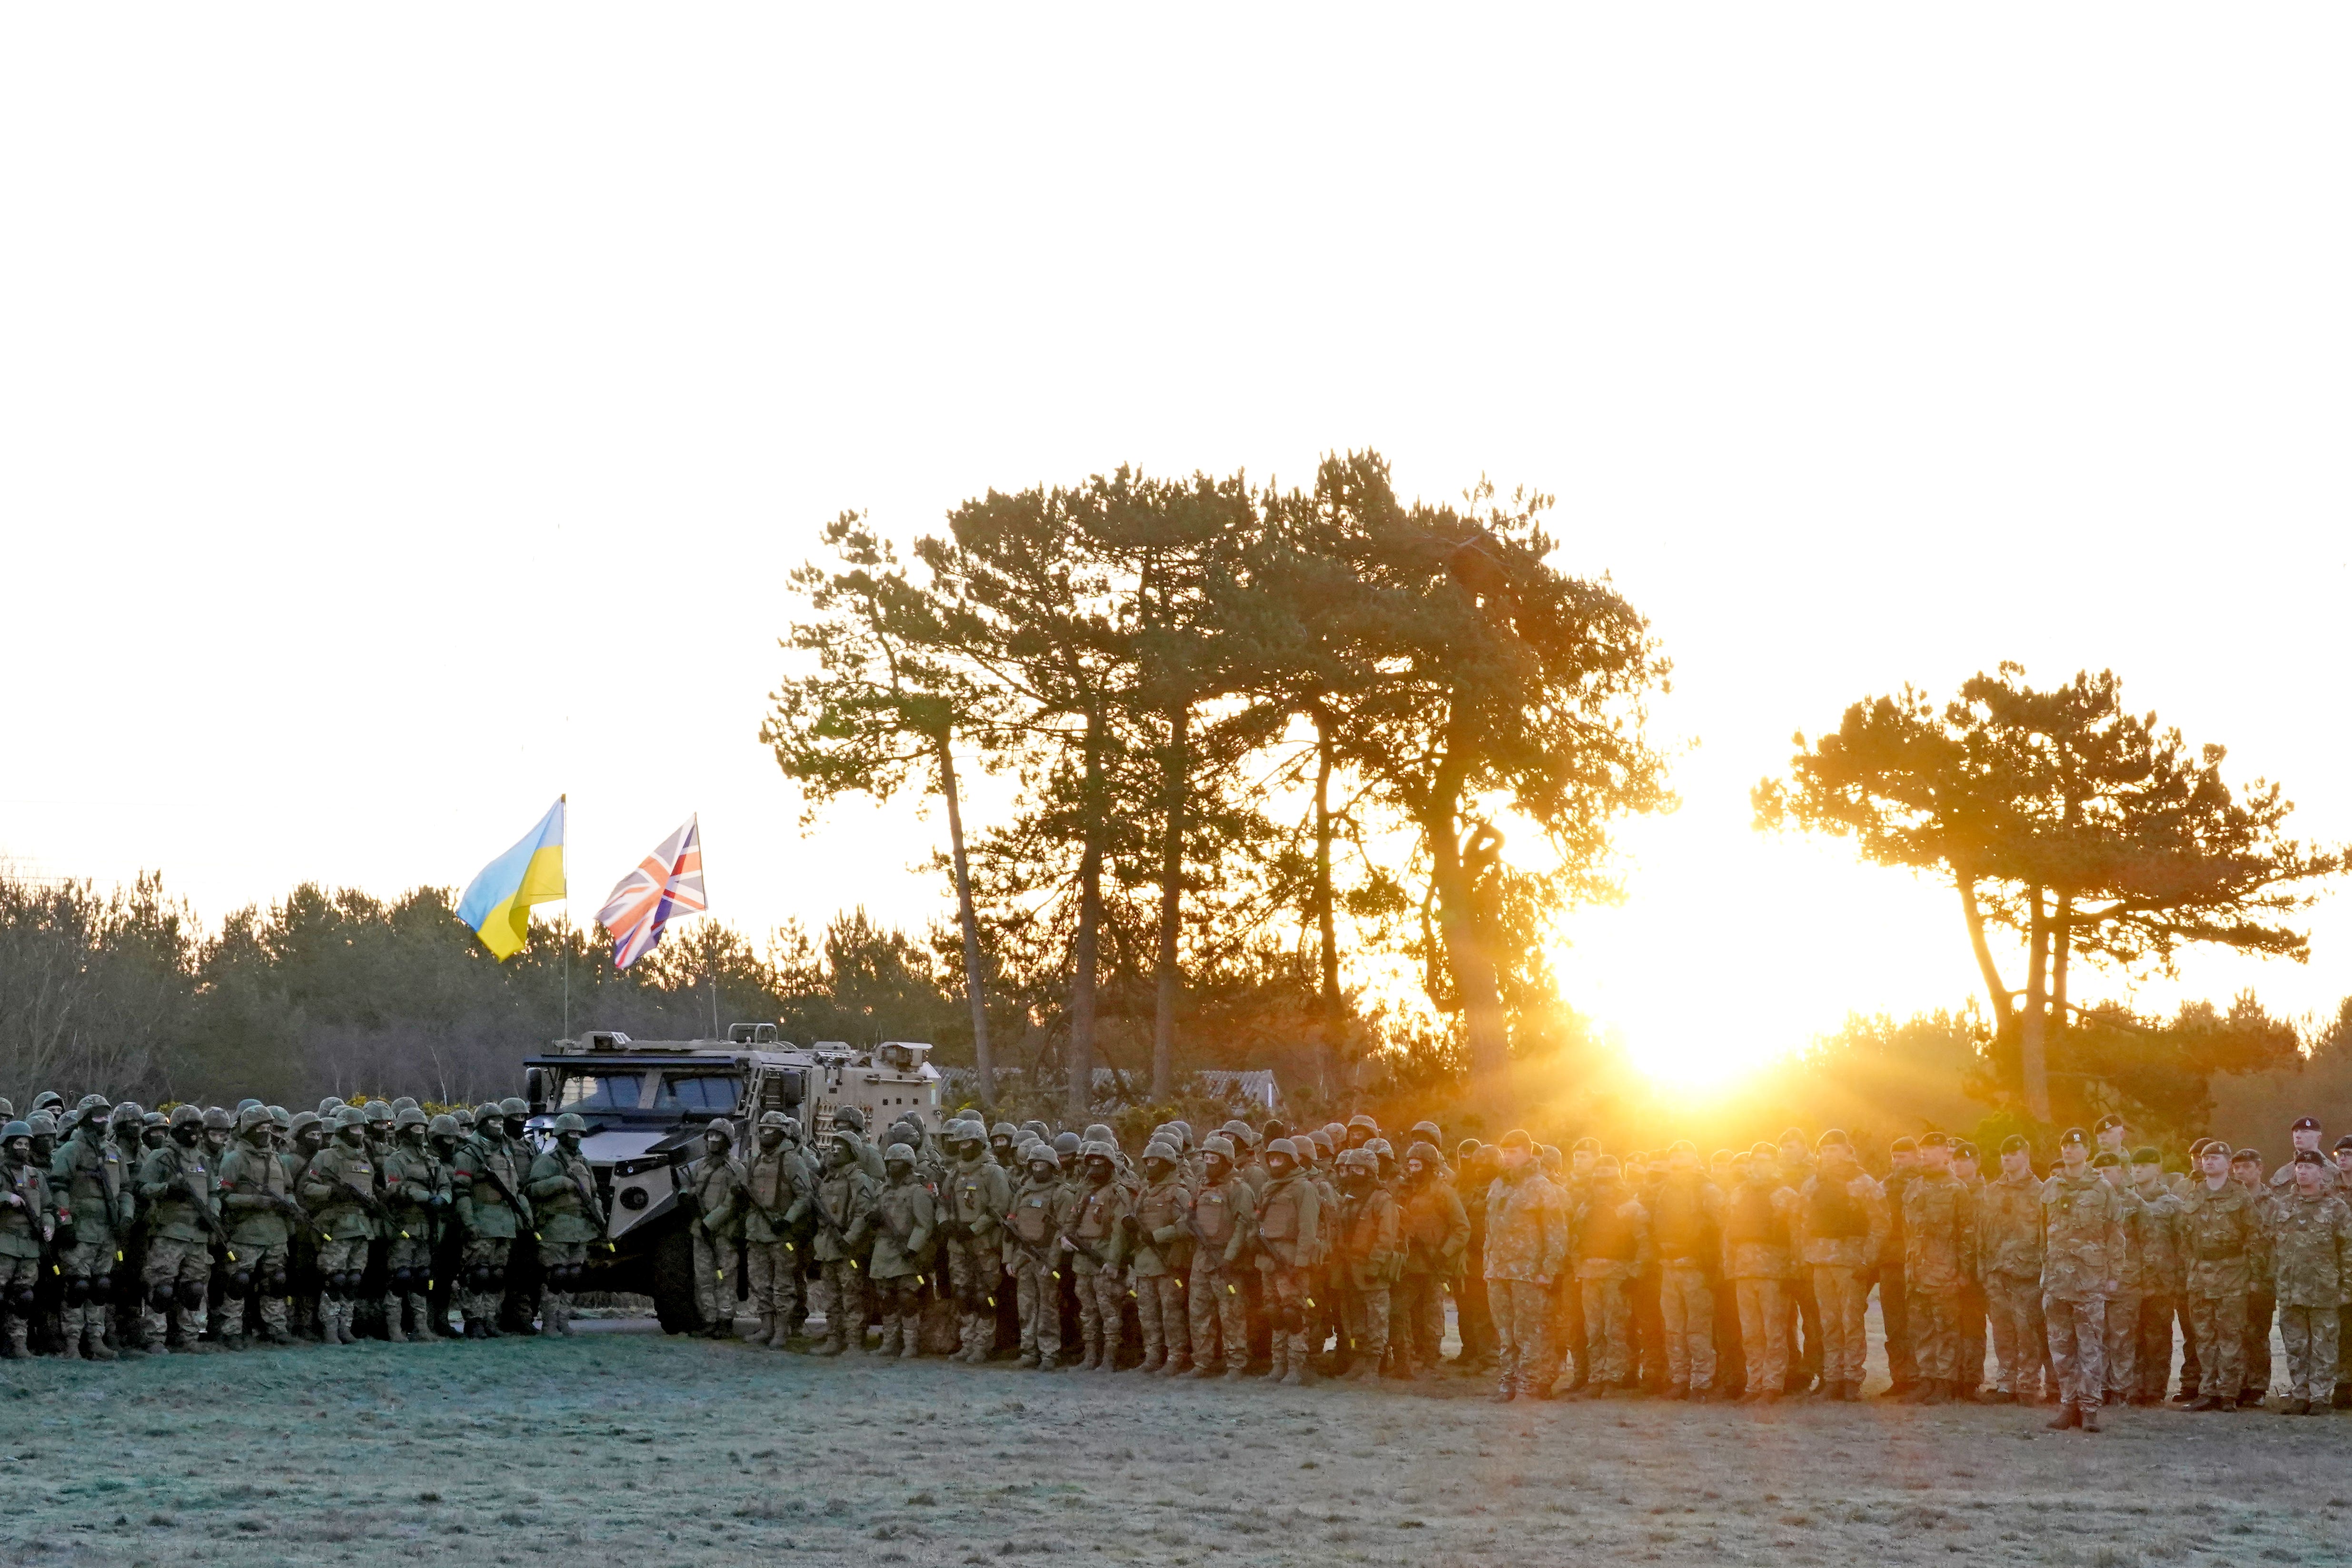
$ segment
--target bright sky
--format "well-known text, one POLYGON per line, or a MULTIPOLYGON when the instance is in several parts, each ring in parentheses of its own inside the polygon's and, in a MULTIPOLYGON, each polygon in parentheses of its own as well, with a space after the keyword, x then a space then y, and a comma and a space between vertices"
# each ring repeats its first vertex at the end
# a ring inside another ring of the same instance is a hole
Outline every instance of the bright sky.
MULTIPOLYGON (((1664 732, 1700 742, 1677 768, 1685 809, 1628 832, 1633 899, 1564 922, 1568 989, 1662 1073, 1714 1078, 1862 1011, 1958 1004, 1977 984, 1949 891, 1749 830, 1747 789, 1854 698, 1912 679, 1936 692, 2005 657, 2043 679, 2112 665, 2131 698, 2291 787, 2306 837, 2352 839, 2347 374, 2352 356, 2352 101, 2342 89, 2352 16, 2336 6, 1580 6, 1474 16, 1463 8, 1026 12, 514 6, 15 8, 0 18, 0 521, 14 659, 0 847, 41 871, 115 880, 155 866, 210 919, 308 878, 381 890, 466 880, 568 790, 577 915, 690 812, 701 813, 714 911, 755 931, 854 903, 917 924, 945 906, 918 863, 938 824, 849 804, 811 837, 755 733, 781 664, 784 574, 845 506, 911 536, 967 495, 1133 464, 1305 479, 1327 448, 1378 447, 1408 492, 1447 497, 1482 473, 1556 491, 1567 566, 1612 573, 1678 664, 1664 732)), ((2352 896, 2317 910, 2310 966, 2203 959, 2143 1003, 2253 987, 2275 1008, 2327 1009, 2352 987, 2352 896)))

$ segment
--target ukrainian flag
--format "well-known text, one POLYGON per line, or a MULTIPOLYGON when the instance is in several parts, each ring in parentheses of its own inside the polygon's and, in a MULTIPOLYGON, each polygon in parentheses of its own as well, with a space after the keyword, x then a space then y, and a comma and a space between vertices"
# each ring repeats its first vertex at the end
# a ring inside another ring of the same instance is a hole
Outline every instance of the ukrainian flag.
POLYGON ((457 912, 500 962, 523 948, 527 939, 529 908, 533 904, 563 900, 567 896, 562 851, 566 809, 564 797, 560 798, 532 831, 478 873, 462 895, 457 912))

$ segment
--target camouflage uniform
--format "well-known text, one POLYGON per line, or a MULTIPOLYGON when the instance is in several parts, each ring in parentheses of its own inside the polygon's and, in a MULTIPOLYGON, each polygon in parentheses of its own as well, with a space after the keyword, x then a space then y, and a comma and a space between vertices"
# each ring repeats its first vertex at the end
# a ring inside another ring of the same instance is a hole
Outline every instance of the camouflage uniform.
POLYGON ((1007 1266, 1014 1279, 1021 1328, 1019 1349, 1021 1365, 1051 1370, 1056 1365, 1062 1342, 1059 1306, 1059 1251, 1069 1196, 1057 1171, 1047 1174, 1041 1158, 1025 1165, 1024 1179, 1013 1195, 1006 1223, 1007 1266))
POLYGON ((2135 1402, 2146 1405, 2162 1403, 2170 1383, 2176 1319, 2184 1333, 2192 1332, 2186 1320, 2183 1289, 2185 1269, 2179 1230, 2181 1199, 2158 1182, 2134 1188, 2139 1203, 2137 1243, 2141 1250, 2140 1273, 2142 1287, 2134 1353, 2135 1402))
POLYGON ((800 1248, 797 1244, 810 1209, 808 1192, 814 1180, 807 1163, 790 1138, 791 1120, 782 1111, 767 1111, 761 1116, 758 1144, 744 1163, 746 1265, 747 1282, 760 1326, 757 1336, 774 1349, 784 1349, 802 1315, 800 1248), (772 1131, 780 1134, 773 1148, 767 1146, 767 1134, 772 1131))
POLYGON ((229 1247, 236 1255, 229 1292, 233 1300, 255 1297, 264 1336, 272 1343, 289 1343, 287 1311, 289 1244, 296 1226, 307 1223, 282 1163, 270 1143, 271 1121, 266 1110, 256 1108, 240 1115, 239 1142, 223 1156, 217 1174, 221 1205, 229 1229, 229 1247))
POLYGON ((433 1284, 436 1226, 449 1200, 446 1174, 425 1143, 428 1121, 420 1108, 409 1107, 395 1112, 395 1136, 379 1158, 385 1208, 390 1216, 384 1264, 383 1310, 388 1342, 404 1343, 411 1331, 403 1326, 405 1319, 418 1340, 430 1338, 432 1327, 428 1295, 433 1284))
POLYGON ((1175 1375, 1184 1370, 1190 1359, 1185 1278, 1190 1264, 1192 1198, 1170 1146, 1156 1144, 1146 1150, 1147 1168, 1155 1156, 1167 1160, 1170 1169, 1162 1179, 1147 1182, 1133 1205, 1135 1244, 1129 1266, 1134 1287, 1144 1355, 1139 1370, 1175 1375))
POLYGON ((1723 1225, 1724 1276, 1738 1303, 1748 1394, 1779 1395, 1788 1385, 1790 1362, 1790 1304, 1783 1289, 1793 1267, 1799 1195, 1774 1175, 1759 1175, 1752 1173, 1738 1182, 1727 1199, 1723 1225))
POLYGON ((1811 1271, 1823 1345, 1822 1377, 1831 1395, 1857 1394, 1864 1377, 1867 1286, 1864 1274, 1884 1249, 1889 1227, 1883 1190, 1874 1179, 1849 1163, 1843 1180, 1817 1169, 1798 1194, 1799 1248, 1801 1260, 1811 1271))
POLYGON ((373 1211, 376 1203, 376 1166, 365 1144, 363 1113, 348 1106, 336 1114, 336 1137, 310 1162, 297 1192, 310 1214, 310 1226, 319 1237, 319 1267, 322 1279, 322 1318, 327 1343, 353 1343, 352 1315, 367 1267, 369 1247, 379 1233, 373 1211))
POLYGON ((873 1205, 875 1240, 868 1268, 881 1326, 879 1354, 911 1359, 919 1354, 925 1276, 931 1242, 937 1227, 937 1212, 929 1188, 916 1177, 916 1152, 910 1145, 894 1142, 885 1152, 887 1181, 875 1195, 873 1205))
POLYGON ((1978 1195, 1979 1267, 1990 1313, 1998 1392, 2031 1401, 2038 1397, 2046 1340, 2041 1294, 2043 1247, 2041 1184, 2029 1172, 2013 1177, 2004 1174, 1986 1184, 1978 1195))
POLYGON ((2123 1196, 2095 1170, 2085 1167, 2078 1175, 2063 1168, 2045 1182, 2042 1194, 2044 1234, 2042 1301, 2049 1351, 2063 1404, 2085 1413, 2095 1412, 2104 1402, 2106 1302, 2116 1283, 2116 1267, 2124 1247, 2123 1196))
MULTIPOLYGON (((1195 1376, 1207 1377, 1223 1366, 1233 1378, 1242 1376, 1247 1359, 1247 1324, 1242 1281, 1255 1218, 1255 1192, 1230 1170, 1222 1179, 1206 1175, 1193 1194, 1190 1227, 1193 1241, 1187 1295, 1195 1376)), ((1213 1137, 1203 1143, 1211 1150, 1228 1142, 1213 1137)))
MULTIPOLYGON (((1391 1345, 1408 1359, 1407 1373, 1437 1365, 1445 1325, 1441 1289, 1446 1281, 1458 1277, 1471 1226, 1463 1203, 1439 1161, 1429 1157, 1418 1180, 1409 1175, 1399 1192, 1401 1235, 1408 1249, 1393 1300, 1391 1345)), ((1465 1355, 1470 1327, 1465 1321, 1465 1355)), ((1457 1310, 1463 1306, 1457 1290, 1457 1310)))
POLYGON ((1654 1255, 1649 1214, 1604 1165, 1572 1215, 1570 1231, 1590 1362, 1585 1373, 1589 1391, 1633 1386, 1632 1326, 1628 1286, 1653 1263, 1654 1255))
POLYGON ((1002 1273, 1002 1223, 1011 1203, 1012 1184, 1008 1173, 982 1145, 975 1151, 973 1139, 966 1142, 966 1154, 949 1166, 942 1180, 952 1229, 945 1247, 949 1282, 960 1312, 959 1355, 975 1364, 985 1362, 995 1349, 997 1324, 994 1299, 1002 1273))
POLYGON ((2186 1262, 2186 1289, 2200 1359, 2200 1399, 2234 1404, 2245 1376, 2244 1342, 2248 1314, 2246 1301, 2255 1266, 2267 1244, 2254 1195, 2225 1178, 2218 1191, 2199 1181, 2183 1194, 2179 1226, 2186 1262))
POLYGON ((147 1244, 142 1280, 146 1289, 145 1324, 149 1342, 185 1350, 197 1341, 210 1267, 208 1217, 213 1214, 214 1180, 211 1163, 194 1136, 203 1118, 194 1106, 182 1105, 173 1113, 172 1136, 142 1158, 138 1181, 140 1194, 149 1206, 147 1244))
MULTIPOLYGON (((1318 1186, 1302 1170, 1294 1167, 1288 1173, 1276 1176, 1271 1170, 1259 1200, 1255 1225, 1264 1306, 1268 1318, 1273 1365, 1268 1378, 1302 1385, 1310 1374, 1307 1324, 1309 1273, 1327 1257, 1326 1220, 1318 1186)), ((1283 1140, 1270 1141, 1269 1152, 1283 1140)))
POLYGON ((460 1310, 470 1338, 496 1337, 510 1249, 533 1217, 527 1207, 518 1209, 509 1197, 527 1205, 516 1149, 501 1131, 502 1112, 497 1105, 485 1104, 477 1110, 474 1134, 459 1144, 449 1171, 454 1206, 465 1234, 462 1258, 464 1289, 460 1294, 460 1310))
POLYGON ((2151 1250, 2147 1234, 2155 1222, 2141 1196, 2126 1184, 2117 1192, 2121 1224, 2121 1250, 2114 1264, 2116 1288, 2106 1303, 2104 1352, 2106 1404, 2126 1404, 2136 1395, 2140 1379, 2137 1359, 2140 1316, 2150 1288, 2151 1250))
POLYGON ((1506 1170, 1490 1184, 1486 1199, 1486 1230, 1484 1276, 1487 1285, 1488 1306, 1498 1340, 1496 1396, 1507 1399, 1518 1393, 1539 1394, 1554 1372, 1546 1347, 1549 1289, 1567 1264, 1570 1254, 1570 1218, 1564 1195, 1531 1158, 1515 1170, 1506 1170))
MULTIPOLYGON (((585 1131, 584 1119, 568 1111, 556 1119, 555 1138, 532 1159, 526 1191, 536 1217, 539 1258, 544 1283, 542 1319, 546 1330, 560 1335, 571 1334, 572 1298, 582 1282, 589 1245, 604 1239, 607 1215, 595 1194, 593 1170, 580 1152, 578 1140, 585 1131)), ((397 1325, 397 1308, 390 1310, 388 1322, 397 1325)))
POLYGON ((1343 1180, 1333 1230, 1335 1274, 1354 1358, 1344 1374, 1355 1380, 1376 1380, 1388 1349, 1391 1310, 1391 1293, 1404 1267, 1405 1250, 1401 1231, 1401 1212, 1394 1194, 1378 1183, 1378 1159, 1360 1151, 1339 1156, 1343 1180))
POLYGON ((1686 1174, 1672 1173, 1659 1184, 1651 1212, 1651 1235, 1659 1261, 1661 1316, 1668 1389, 1703 1394, 1714 1386, 1717 1366, 1715 1342, 1716 1308, 1711 1279, 1720 1262, 1724 1202, 1722 1190, 1695 1171, 1686 1174))
POLYGON ((1121 1303, 1126 1296, 1122 1222, 1129 1212, 1128 1193, 1116 1178, 1116 1146, 1105 1142, 1088 1141, 1082 1145, 1082 1179, 1073 1187, 1064 1234, 1078 1304, 1084 1370, 1114 1371, 1121 1334, 1121 1303))
POLYGON ((863 1353, 868 1300, 862 1267, 863 1254, 870 1249, 872 1205, 880 1184, 863 1168, 856 1147, 837 1137, 827 1157, 830 1165, 813 1189, 812 1210, 819 1215, 819 1226, 811 1245, 826 1289, 826 1339, 817 1351, 818 1354, 863 1353))
POLYGON ((5 1154, 0 1156, 0 1321, 5 1321, 5 1340, 0 1340, 0 1354, 13 1360, 27 1356, 30 1328, 36 1304, 36 1287, 44 1248, 54 1236, 58 1213, 47 1175, 29 1156, 30 1131, 26 1121, 9 1121, 5 1128, 5 1154))
POLYGON ((136 1216, 136 1195, 119 1145, 108 1136, 106 1123, 95 1114, 85 1117, 56 1151, 50 1172, 53 1193, 61 1211, 60 1226, 71 1226, 72 1244, 62 1248, 61 1267, 66 1279, 64 1331, 68 1355, 79 1352, 98 1359, 113 1359, 105 1339, 118 1255, 136 1216))
POLYGON ((1975 1206, 1970 1191, 1948 1171, 1924 1164, 1906 1184, 1904 1194, 1905 1280, 1911 1349, 1917 1373, 1931 1384, 1955 1384, 1958 1377, 1959 1310, 1962 1289, 1973 1274, 1978 1249, 1975 1206))
POLYGON ((2337 1312, 2352 1282, 2352 1209, 2330 1184, 2306 1195, 2295 1187, 2272 1200, 2270 1238, 2282 1332, 2291 1377, 2286 1397, 2308 1405, 2332 1401, 2339 1350, 2337 1312))

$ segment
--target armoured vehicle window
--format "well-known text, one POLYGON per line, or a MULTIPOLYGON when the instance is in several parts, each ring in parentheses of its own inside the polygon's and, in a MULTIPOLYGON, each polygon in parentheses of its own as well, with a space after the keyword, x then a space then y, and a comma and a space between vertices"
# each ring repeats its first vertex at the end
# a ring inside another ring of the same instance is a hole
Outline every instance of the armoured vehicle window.
POLYGON ((557 1102, 557 1110, 582 1112, 638 1110, 640 1105, 644 1074, 624 1073, 566 1075, 562 1081, 557 1102))
POLYGON ((656 1110, 683 1114, 724 1115, 736 1110, 742 1080, 732 1075, 688 1075, 665 1074, 659 1086, 655 1107, 656 1110))

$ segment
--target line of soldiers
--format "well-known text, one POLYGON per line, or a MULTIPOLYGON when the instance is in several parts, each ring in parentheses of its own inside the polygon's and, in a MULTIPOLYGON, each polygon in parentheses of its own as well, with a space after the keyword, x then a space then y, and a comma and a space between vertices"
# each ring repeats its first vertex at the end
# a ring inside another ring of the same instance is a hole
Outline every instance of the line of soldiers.
POLYGON ((978 1363, 1016 1344, 1020 1365, 1051 1371, 1075 1338, 1082 1370, 1117 1371, 1135 1343, 1138 1369, 1171 1376, 1418 1378, 1438 1371, 1447 1295, 1455 1305, 1463 1370, 1496 1372, 1498 1399, 1648 1393, 1671 1399, 1860 1397, 1869 1293, 1879 1291, 1895 1399, 2060 1403, 2053 1427, 2096 1430, 2105 1405, 2161 1404, 2171 1385, 2176 1327, 2184 1346, 2179 1403, 2202 1411, 2255 1405, 2269 1389, 2272 1323, 2287 1346, 2289 1414, 2352 1406, 2336 1356, 2341 1319, 2352 1315, 2352 1136, 2328 1160, 2309 1118, 2292 1129, 2295 1157, 2267 1178, 2258 1153, 2200 1140, 2189 1172, 2168 1173, 2154 1148, 2126 1149, 2119 1118, 2063 1135, 2057 1165, 2037 1173, 2023 1138, 2007 1139, 1989 1177, 1969 1142, 1936 1134, 1895 1141, 1884 1179, 1863 1171, 1851 1139, 1836 1131, 1702 1159, 1688 1142, 1620 1161, 1586 1139, 1564 1154, 1515 1131, 1490 1147, 1468 1139, 1446 1161, 1434 1123, 1413 1127, 1402 1160, 1369 1115, 1305 1133, 1233 1121, 1196 1142, 1188 1123, 1163 1124, 1131 1163, 1102 1124, 1080 1133, 956 1118, 933 1140, 909 1120, 872 1142, 848 1114, 822 1160, 803 1155, 789 1118, 765 1118, 755 1152, 737 1160, 722 1127, 688 1173, 707 1332, 731 1333, 729 1251, 742 1245, 760 1340, 788 1349, 816 1295, 826 1301, 823 1355, 863 1351, 870 1321, 887 1355, 921 1354, 927 1310, 952 1310, 954 1357, 978 1363))
POLYGON ((233 1110, 181 1104, 166 1114, 91 1094, 68 1110, 60 1095, 44 1093, 22 1121, 0 1102, 0 1357, 38 1352, 109 1361, 127 1353, 245 1349, 249 1342, 349 1344, 363 1331, 394 1342, 531 1331, 534 1315, 552 1332, 570 1333, 570 1299, 590 1244, 606 1234, 591 1172, 578 1152, 585 1124, 576 1115, 558 1119, 555 1138, 541 1151, 524 1141, 527 1104, 518 1098, 429 1118, 413 1099, 351 1105, 334 1098, 299 1114, 248 1100, 233 1110), (509 1275, 512 1250, 520 1237, 536 1237, 538 1268, 509 1275), (450 1325, 453 1297, 464 1327, 450 1325))

